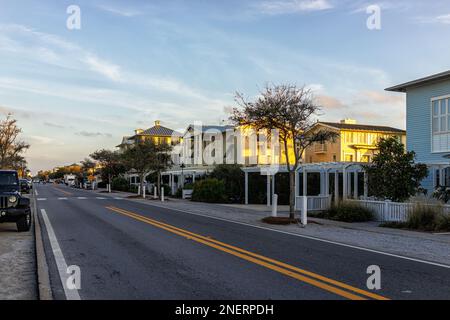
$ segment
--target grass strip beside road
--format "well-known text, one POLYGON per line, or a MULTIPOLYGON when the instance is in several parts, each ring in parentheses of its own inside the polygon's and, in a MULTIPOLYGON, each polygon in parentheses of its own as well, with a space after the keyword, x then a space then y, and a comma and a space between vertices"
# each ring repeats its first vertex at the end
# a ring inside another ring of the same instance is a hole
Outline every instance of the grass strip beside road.
POLYGON ((377 300, 390 300, 385 297, 354 287, 349 285, 320 275, 306 270, 301 269, 273 259, 221 242, 162 222, 152 219, 130 211, 111 206, 106 208, 112 211, 165 230, 183 237, 203 244, 221 251, 267 268, 282 274, 296 279, 345 298, 353 300, 366 300, 369 298, 377 300))

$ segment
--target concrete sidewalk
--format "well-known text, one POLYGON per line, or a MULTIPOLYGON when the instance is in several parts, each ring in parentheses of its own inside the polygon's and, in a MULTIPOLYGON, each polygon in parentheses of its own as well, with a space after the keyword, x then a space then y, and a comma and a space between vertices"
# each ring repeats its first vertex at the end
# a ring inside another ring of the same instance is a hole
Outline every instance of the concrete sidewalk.
POLYGON ((15 224, 10 223, 8 224, 0 224, 0 300, 34 300, 38 298, 35 256, 34 235, 33 231, 22 233, 18 233, 15 224))
MULTIPOLYGON (((270 208, 263 206, 252 206, 198 203, 186 200, 173 199, 163 202, 150 198, 145 200, 141 199, 131 199, 129 200, 196 214, 243 223, 284 232, 331 241, 402 256, 450 265, 450 235, 444 235, 385 228, 381 228, 377 222, 361 223, 347 223, 315 218, 310 218, 308 226, 304 229, 297 225, 281 226, 265 224, 260 220, 270 214, 270 208)), ((125 198, 132 194, 123 192, 117 193, 103 194, 114 197, 121 197, 125 198)), ((280 215, 286 214, 280 211, 280 215)))

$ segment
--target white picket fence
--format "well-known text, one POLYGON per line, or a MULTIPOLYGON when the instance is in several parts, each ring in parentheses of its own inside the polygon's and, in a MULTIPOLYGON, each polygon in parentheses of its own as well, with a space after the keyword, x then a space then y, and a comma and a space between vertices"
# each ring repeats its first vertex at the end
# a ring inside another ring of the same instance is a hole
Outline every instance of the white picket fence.
MULTIPOLYGON (((387 201, 363 200, 358 200, 348 199, 347 201, 356 203, 370 210, 374 213, 376 222, 407 222, 408 216, 415 204, 413 203, 402 203, 387 201)), ((331 207, 332 196, 307 196, 307 205, 308 211, 322 211, 327 210, 331 207)), ((303 196, 296 196, 296 210, 302 211, 303 206, 303 196)), ((450 205, 438 205, 428 204, 426 205, 438 207, 446 214, 450 214, 450 205)))
MULTIPOLYGON (((415 204, 413 203, 402 203, 386 201, 360 200, 349 200, 347 201, 355 202, 364 207, 374 212, 375 216, 375 220, 381 222, 405 222, 408 218, 408 216, 415 204)), ((426 205, 438 207, 443 210, 443 213, 450 214, 450 205, 445 205, 441 206, 429 204, 426 205)))
MULTIPOLYGON (((308 196, 307 199, 307 207, 308 211, 322 211, 326 210, 330 208, 331 204, 332 197, 330 196, 308 196)), ((297 196, 296 199, 296 210, 300 210, 301 211, 303 207, 303 196, 297 196)))

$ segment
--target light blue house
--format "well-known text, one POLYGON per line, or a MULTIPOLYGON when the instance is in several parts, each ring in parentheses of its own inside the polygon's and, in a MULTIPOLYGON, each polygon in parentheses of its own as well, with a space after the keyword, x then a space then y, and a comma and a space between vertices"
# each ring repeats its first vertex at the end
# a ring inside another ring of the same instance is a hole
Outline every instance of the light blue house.
POLYGON ((422 187, 428 190, 429 195, 438 185, 450 186, 450 70, 442 73, 437 74, 398 85, 386 89, 387 91, 400 92, 406 93, 407 141, 407 149, 416 152, 417 162, 428 164, 430 174, 422 183, 422 187))

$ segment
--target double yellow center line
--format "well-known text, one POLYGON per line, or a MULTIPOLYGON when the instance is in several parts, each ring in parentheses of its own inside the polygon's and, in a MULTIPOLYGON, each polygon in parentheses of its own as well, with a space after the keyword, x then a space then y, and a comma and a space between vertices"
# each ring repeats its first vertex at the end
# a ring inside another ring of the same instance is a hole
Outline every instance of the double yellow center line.
POLYGON ((193 241, 197 242, 256 264, 303 282, 351 300, 365 300, 369 299, 384 300, 390 300, 384 297, 346 284, 297 267, 242 249, 186 230, 146 217, 130 211, 112 206, 109 206, 105 208, 120 214, 148 224, 167 231, 193 241))

